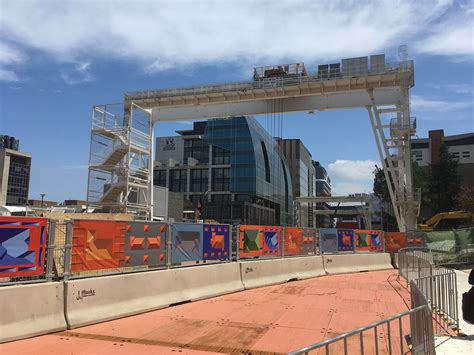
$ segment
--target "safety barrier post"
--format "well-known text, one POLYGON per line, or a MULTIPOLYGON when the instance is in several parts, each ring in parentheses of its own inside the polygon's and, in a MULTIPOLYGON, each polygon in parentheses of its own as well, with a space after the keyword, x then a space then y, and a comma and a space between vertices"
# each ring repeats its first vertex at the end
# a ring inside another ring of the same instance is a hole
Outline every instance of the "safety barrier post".
POLYGON ((71 257, 72 251, 73 229, 73 222, 72 220, 68 220, 67 222, 66 220, 66 235, 64 247, 64 279, 65 281, 69 280, 69 279, 71 275, 71 257))
POLYGON ((56 224, 56 220, 49 220, 48 223, 48 232, 46 262, 46 279, 48 282, 52 281, 54 275, 53 274, 54 253, 55 247, 56 224))

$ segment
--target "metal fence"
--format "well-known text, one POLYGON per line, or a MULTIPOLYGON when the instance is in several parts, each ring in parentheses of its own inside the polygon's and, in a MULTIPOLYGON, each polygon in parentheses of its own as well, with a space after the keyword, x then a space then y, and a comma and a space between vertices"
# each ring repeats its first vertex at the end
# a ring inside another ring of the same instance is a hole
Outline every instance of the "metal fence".
POLYGON ((400 276, 406 279, 410 286, 412 301, 416 301, 414 306, 424 304, 428 305, 432 312, 434 328, 436 334, 440 334, 451 331, 459 332, 459 321, 457 283, 456 275, 454 271, 443 267, 436 267, 433 263, 433 256, 428 248, 406 248, 400 250, 398 264, 400 276), (423 297, 424 301, 420 300, 419 292, 423 297))
POLYGON ((289 353, 292 354, 335 354, 352 354, 356 353, 393 354, 393 353, 402 354, 412 351, 413 354, 435 354, 430 308, 425 304, 412 309, 337 336, 289 353), (379 339, 379 328, 383 328, 387 335, 385 339, 379 339))
POLYGON ((435 333, 438 334, 452 330, 458 333, 459 329, 459 319, 457 299, 457 281, 455 272, 451 270, 445 270, 445 272, 427 277, 416 279, 409 283, 412 290, 415 284, 416 287, 425 297, 432 312, 433 321, 435 333))

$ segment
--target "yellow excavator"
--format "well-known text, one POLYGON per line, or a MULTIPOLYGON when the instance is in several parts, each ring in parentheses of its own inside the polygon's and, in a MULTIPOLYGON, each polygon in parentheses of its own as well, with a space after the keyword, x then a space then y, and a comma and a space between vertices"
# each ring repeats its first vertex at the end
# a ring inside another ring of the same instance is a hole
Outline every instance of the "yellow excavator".
POLYGON ((433 216, 424 223, 418 225, 418 230, 428 232, 435 230, 447 230, 455 228, 471 227, 473 225, 473 221, 474 213, 465 211, 454 211, 450 212, 445 212, 439 213, 433 216))

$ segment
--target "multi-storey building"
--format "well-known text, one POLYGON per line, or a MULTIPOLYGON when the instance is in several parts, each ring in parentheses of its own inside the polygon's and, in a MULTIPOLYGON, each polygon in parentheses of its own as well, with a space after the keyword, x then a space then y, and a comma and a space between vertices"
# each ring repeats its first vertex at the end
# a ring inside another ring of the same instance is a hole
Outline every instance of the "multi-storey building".
POLYGON ((470 187, 474 187, 474 133, 459 134, 459 135, 444 136, 444 130, 430 130, 428 138, 414 139, 411 140, 412 155, 412 160, 422 167, 427 167, 431 165, 435 165, 439 163, 439 150, 443 142, 447 147, 449 152, 458 162, 458 173, 461 179, 461 184, 470 187))
MULTIPOLYGON (((315 169, 312 163, 312 155, 300 139, 278 139, 277 141, 281 151, 288 162, 292 183, 293 197, 315 197, 315 169)), ((296 216, 298 219, 298 225, 304 227, 314 227, 314 216, 313 212, 314 208, 314 204, 310 203, 303 203, 298 205, 296 216)))
MULTIPOLYGON (((312 164, 315 170, 315 185, 314 189, 316 197, 327 197, 331 196, 331 182, 330 178, 327 173, 326 169, 317 161, 313 161, 312 164)), ((328 227, 332 227, 332 218, 328 215, 316 215, 316 226, 319 228, 328 227)), ((318 210, 329 210, 329 203, 317 203, 315 207, 318 210)))
POLYGON ((0 136, 0 205, 25 206, 28 201, 29 186, 31 165, 31 155, 29 154, 18 151, 20 142, 12 137, 4 136, 0 136))
POLYGON ((179 136, 157 138, 154 174, 154 185, 168 187, 170 191, 182 193, 185 199, 191 202, 194 208, 200 209, 201 219, 211 219, 226 223, 289 225, 293 223, 293 200, 291 175, 285 158, 280 152, 275 141, 253 117, 235 117, 227 119, 218 119, 201 122, 194 122, 193 129, 178 131, 179 136))

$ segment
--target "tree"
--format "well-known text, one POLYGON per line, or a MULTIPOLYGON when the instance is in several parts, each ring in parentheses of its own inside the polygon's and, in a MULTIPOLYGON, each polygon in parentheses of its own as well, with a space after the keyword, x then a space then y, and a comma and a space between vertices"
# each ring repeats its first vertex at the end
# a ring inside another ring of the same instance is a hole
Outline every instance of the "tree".
POLYGON ((373 172, 374 176, 374 187, 373 185, 374 194, 380 199, 381 203, 381 207, 382 229, 386 231, 397 230, 398 226, 394 214, 389 212, 392 211, 392 205, 387 183, 383 169, 376 166, 373 172))
POLYGON ((458 162, 449 153, 447 146, 443 144, 440 148, 439 155, 439 164, 431 165, 430 173, 429 190, 430 204, 433 209, 433 214, 443 212, 456 210, 457 200, 460 190, 460 179, 457 172, 458 168, 458 162))

